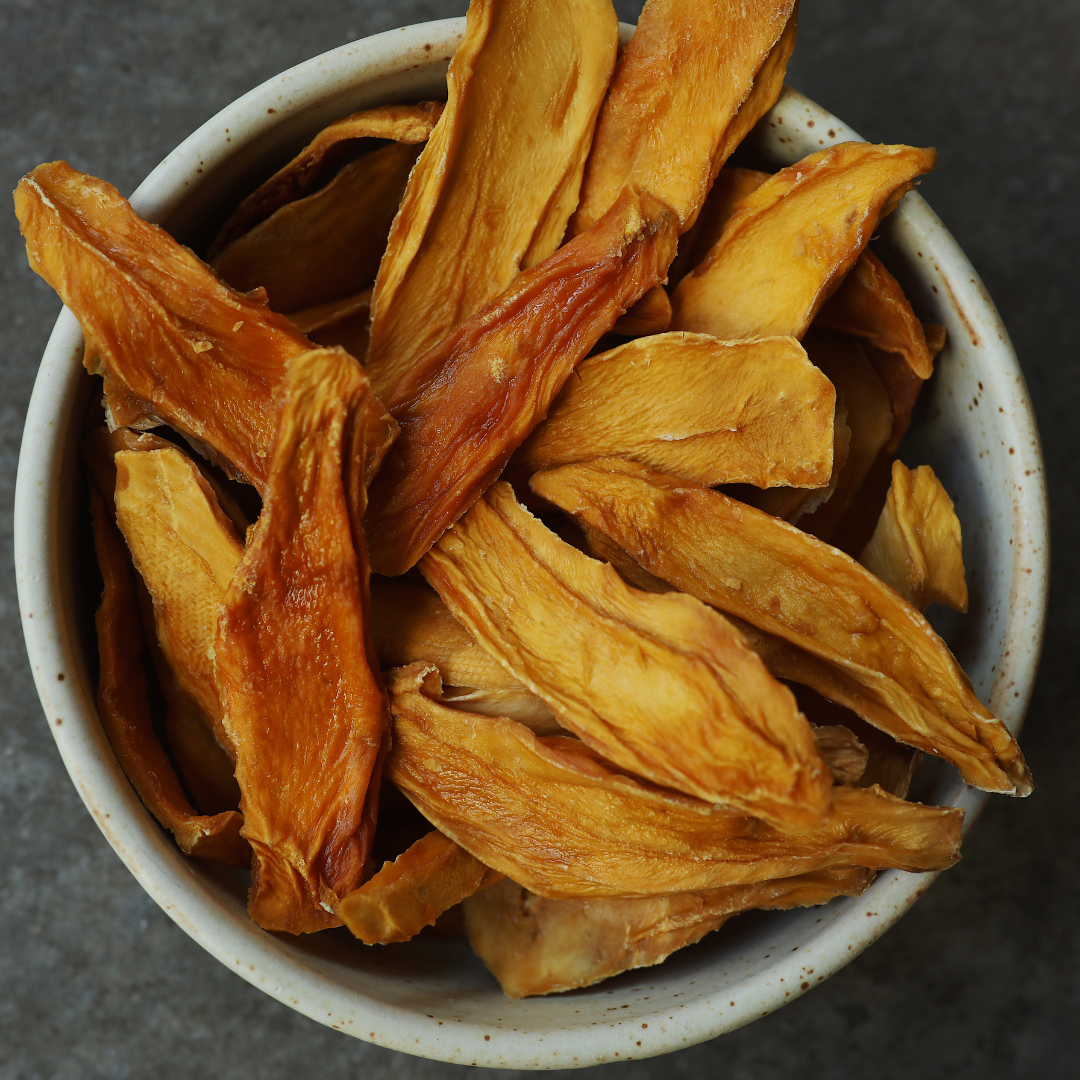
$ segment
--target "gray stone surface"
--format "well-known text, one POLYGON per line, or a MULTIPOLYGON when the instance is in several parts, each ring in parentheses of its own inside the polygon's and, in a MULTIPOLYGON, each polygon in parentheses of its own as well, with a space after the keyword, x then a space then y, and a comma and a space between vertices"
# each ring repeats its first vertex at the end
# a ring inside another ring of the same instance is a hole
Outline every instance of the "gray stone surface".
MULTIPOLYGON (((1076 967, 1080 954, 1076 806, 1078 671, 1077 461, 1080 457, 1076 252, 1080 249, 1080 7, 1069 0, 957 0, 936 4, 906 0, 804 0, 800 46, 788 80, 875 140, 937 145, 940 167, 922 188, 986 280, 1021 355, 1042 428, 1052 494, 1055 571, 1046 652, 1024 739, 1038 788, 1025 803, 996 798, 966 845, 965 856, 886 937, 814 993, 737 1033, 663 1059, 602 1068, 624 1077, 836 1078, 1074 1076, 1080 1051, 1076 967)), ((0 354, 7 390, 0 400, 0 687, 0 1080, 210 1076, 214 1078, 377 1075, 407 1078, 458 1077, 467 1071, 374 1048, 318 1026, 253 989, 200 950, 155 907, 108 848, 69 784, 36 701, 19 630, 10 553, 10 507, 22 421, 36 366, 59 304, 26 266, 12 214, 0 215, 0 354)), ((277 0, 269 5, 248 0, 0 0, 0 174, 6 191, 35 163, 61 157, 130 191, 162 156, 221 106, 281 69, 346 41, 398 25, 464 12, 461 0, 277 0)))

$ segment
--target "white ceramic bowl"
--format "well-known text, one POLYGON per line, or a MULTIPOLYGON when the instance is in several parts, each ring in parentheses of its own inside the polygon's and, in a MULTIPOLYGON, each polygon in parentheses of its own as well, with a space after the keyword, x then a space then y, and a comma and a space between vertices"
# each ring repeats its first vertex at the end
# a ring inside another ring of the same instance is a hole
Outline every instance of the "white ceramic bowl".
MULTIPOLYGON (((19 593, 27 646, 43 708, 72 779, 109 843, 150 895, 197 942, 247 981, 318 1021, 379 1045, 450 1062, 516 1068, 572 1067, 655 1055, 717 1036, 776 1009, 828 977, 884 932, 924 892, 934 877, 886 871, 863 897, 798 911, 744 916, 658 967, 628 973, 591 989, 528 1001, 508 1001, 462 939, 366 948, 340 930, 300 939, 263 932, 246 918, 244 880, 223 869, 184 858, 142 806, 119 768, 96 714, 89 607, 79 588, 84 495, 78 481, 75 447, 90 383, 81 366, 81 332, 66 309, 57 320, 37 377, 25 428, 16 492, 15 543, 19 593)), ((946 324, 950 337, 903 453, 909 464, 931 463, 953 496, 962 523, 972 602, 967 618, 942 620, 941 627, 985 702, 1016 732, 1029 700, 1039 653, 1047 594, 1047 514, 1039 440, 1020 368, 998 315, 971 265, 923 199, 911 193, 883 227, 884 253, 923 319, 946 324)), ((217 114, 164 160, 131 198, 137 210, 189 242, 203 240, 241 196, 330 121, 366 106, 444 96, 446 65, 464 31, 463 18, 393 31, 336 49, 274 78, 217 114)), ((779 168, 829 143, 858 137, 840 121, 790 90, 752 136, 758 153, 779 168)), ((922 771, 918 794, 927 801, 964 806, 969 827, 986 800, 944 766, 922 771)))

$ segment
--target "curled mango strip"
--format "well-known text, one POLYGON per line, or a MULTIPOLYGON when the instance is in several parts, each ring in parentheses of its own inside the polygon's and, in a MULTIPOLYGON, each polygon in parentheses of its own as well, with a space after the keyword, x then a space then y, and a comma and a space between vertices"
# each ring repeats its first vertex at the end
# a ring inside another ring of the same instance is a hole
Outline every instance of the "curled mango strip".
POLYGON ((551 899, 539 896, 506 879, 468 898, 463 907, 470 944, 498 980, 506 996, 516 998, 559 992, 594 984, 624 971, 659 964, 677 950, 698 941, 738 913, 756 908, 783 909, 824 904, 838 896, 859 896, 873 880, 875 872, 858 866, 817 871, 781 880, 646 898, 606 899, 551 899))
POLYGON ((817 312, 864 249, 878 223, 911 187, 916 177, 932 169, 937 153, 931 149, 848 142, 817 152, 772 176, 740 203, 705 260, 682 280, 672 296, 674 314, 671 328, 708 333, 727 340, 776 335, 803 336, 817 312))
POLYGON ((655 201, 627 190, 603 219, 537 266, 522 273, 505 292, 418 361, 389 392, 386 401, 402 431, 373 486, 367 524, 373 571, 390 576, 409 570, 444 530, 467 510, 500 473, 511 455, 540 421, 575 367, 629 305, 662 279, 674 253, 676 240, 669 213, 655 201))
POLYGON ((268 218, 282 207, 314 192, 342 162, 343 157, 364 144, 361 140, 391 140, 405 145, 423 143, 428 139, 442 111, 442 104, 435 102, 423 102, 416 104, 381 106, 355 113, 326 127, 294 158, 245 199, 222 227, 210 249, 209 258, 214 259, 233 242, 268 218))
POLYGON ((505 291, 519 272, 545 260, 561 243, 566 224, 575 207, 597 115, 614 66, 618 34, 617 18, 609 0, 473 0, 468 9, 466 33, 447 72, 448 104, 413 170, 376 279, 367 367, 380 397, 452 329, 505 291))
MULTIPOLYGON (((621 55, 599 117, 581 191, 581 199, 570 225, 571 234, 579 233, 603 217, 627 185, 649 193, 674 210, 680 234, 693 224, 716 174, 736 142, 725 138, 733 119, 751 94, 754 78, 783 34, 795 7, 794 0, 747 4, 737 0, 649 0, 641 13, 634 36, 621 55)), ((760 102, 775 82, 766 75, 760 102)))
MULTIPOLYGON (((212 270, 161 228, 141 220, 113 186, 71 168, 64 161, 42 165, 20 181, 14 198, 31 265, 58 293, 82 324, 90 356, 98 359, 114 426, 152 427, 167 422, 235 476, 263 490, 278 422, 272 392, 284 374, 287 361, 312 347, 287 318, 222 283, 212 270)), ((385 453, 396 427, 372 394, 368 399, 370 439, 385 453)))
POLYGON ((215 646, 215 671, 227 731, 235 747, 245 831, 254 852, 249 914, 262 927, 300 934, 339 924, 338 901, 358 886, 371 843, 378 796, 378 761, 385 751, 386 707, 372 664, 368 630, 368 571, 363 533, 350 508, 363 501, 363 486, 350 471, 358 445, 363 445, 368 383, 359 365, 342 350, 314 350, 290 362, 283 387, 281 421, 263 507, 222 605, 215 646))
POLYGON ((514 675, 548 703, 559 722, 615 764, 665 786, 758 816, 781 828, 797 830, 814 827, 828 812, 831 778, 789 690, 776 682, 730 624, 697 600, 676 594, 650 595, 628 588, 612 570, 564 542, 518 504, 508 484, 499 482, 439 541, 419 565, 457 619, 514 675))
POLYGON ((903 802, 877 789, 838 787, 832 790, 832 816, 813 830, 796 834, 780 832, 757 819, 650 785, 617 771, 578 740, 556 735, 540 739, 515 721, 474 715, 438 704, 438 677, 429 665, 416 664, 389 676, 394 744, 385 764, 387 776, 434 826, 485 864, 539 895, 556 898, 656 896, 767 881, 838 866, 893 867, 914 871, 945 869, 958 859, 962 811, 903 802))
POLYGON ((601 456, 621 456, 706 484, 747 483, 763 488, 778 486, 817 488, 828 485, 833 469, 833 425, 836 395, 832 384, 792 337, 743 342, 722 342, 707 335, 672 333, 640 338, 582 361, 542 422, 515 456, 515 465, 529 472, 601 456))
POLYGON ((413 844, 393 862, 388 862, 370 879, 343 899, 340 908, 342 920, 355 936, 369 945, 408 941, 427 926, 434 925, 439 916, 474 893, 501 879, 502 875, 492 871, 437 830, 433 830, 413 844))
POLYGON ((536 474, 530 484, 536 492, 604 534, 652 575, 793 645, 834 670, 839 679, 859 684, 860 692, 878 704, 868 720, 899 741, 946 759, 958 768, 967 783, 991 791, 1023 796, 1031 792, 1031 778, 1020 749, 1006 727, 979 702, 958 663, 921 614, 851 557, 780 520, 717 492, 613 457, 536 474))
POLYGON ((961 529, 950 498, 930 466, 921 466, 912 472, 898 460, 892 466, 892 483, 874 535, 860 557, 860 562, 914 606, 922 610, 930 603, 941 603, 963 612, 967 611, 968 595, 962 556, 961 529))
POLYGON ((152 599, 157 639, 178 685, 212 723, 220 746, 232 755, 232 744, 222 724, 222 711, 214 677, 213 648, 221 603, 243 554, 243 546, 196 465, 175 447, 145 451, 124 450, 115 454, 117 523, 124 534, 134 562, 152 599))
POLYGON ((248 864, 251 855, 240 833, 243 818, 234 810, 210 816, 199 815, 192 807, 153 728, 145 656, 145 640, 140 617, 136 577, 122 536, 115 524, 106 496, 91 484, 91 504, 96 552, 105 587, 96 617, 100 667, 97 702, 103 726, 122 767, 145 806, 174 836, 183 853, 239 866, 248 864))

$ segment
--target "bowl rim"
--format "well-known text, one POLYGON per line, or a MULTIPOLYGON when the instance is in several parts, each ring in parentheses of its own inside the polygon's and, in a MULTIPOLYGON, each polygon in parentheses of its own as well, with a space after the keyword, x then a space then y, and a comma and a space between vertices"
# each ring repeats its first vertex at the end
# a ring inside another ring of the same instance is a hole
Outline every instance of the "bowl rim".
MULTIPOLYGON (((15 496, 14 545, 18 592, 25 641, 41 704, 67 770, 104 837, 155 902, 202 947, 254 985, 313 1019, 382 1046, 448 1062, 507 1068, 566 1068, 660 1054, 723 1034, 792 1001, 809 987, 803 975, 812 965, 815 985, 843 966, 892 925, 925 891, 934 876, 883 872, 873 887, 794 954, 778 961, 728 1008, 728 993, 701 995, 669 1019, 658 1014, 645 1040, 636 1014, 631 1032, 624 1021, 567 1031, 504 1029, 473 1022, 456 1023, 451 1031, 407 1006, 363 998, 333 986, 317 964, 303 965, 276 940, 222 904, 222 891, 193 871, 142 805, 118 765, 100 727, 94 696, 82 667, 60 563, 65 505, 60 481, 76 437, 72 419, 82 380, 81 329, 66 307, 56 321, 35 380, 20 450, 15 496)), ((1018 732, 1032 692, 1044 627, 1048 592, 1048 514, 1041 446, 1022 372, 1001 320, 969 261, 924 201, 914 193, 908 195, 888 226, 893 243, 902 244, 932 232, 940 275, 973 339, 991 350, 1003 377, 1015 381, 1014 406, 1004 421, 1016 453, 1010 476, 1027 476, 1016 497, 1011 525, 1016 539, 1007 637, 1014 659, 998 680, 1008 678, 1009 708, 997 712, 1018 732)), ((202 175, 292 114, 326 95, 326 86, 374 78, 451 53, 464 32, 464 17, 406 26, 334 49, 273 77, 224 108, 168 154, 139 187, 130 202, 148 220, 162 221, 202 175)), ((799 131, 803 150, 859 137, 838 119, 789 89, 760 129, 775 149, 799 131)), ((958 785, 955 802, 967 809, 966 832, 988 797, 958 785)))

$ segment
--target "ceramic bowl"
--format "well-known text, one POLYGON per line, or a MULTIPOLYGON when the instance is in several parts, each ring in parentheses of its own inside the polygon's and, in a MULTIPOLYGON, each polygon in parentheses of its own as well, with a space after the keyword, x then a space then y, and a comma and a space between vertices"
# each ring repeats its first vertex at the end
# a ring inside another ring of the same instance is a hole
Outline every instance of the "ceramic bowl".
MULTIPOLYGON (((142 806, 115 760, 96 713, 91 613, 96 598, 86 596, 85 497, 74 452, 91 383, 81 366, 82 333, 66 309, 58 319, 41 363, 27 418, 17 481, 15 539, 19 593, 27 647, 43 708, 72 780, 106 838, 143 887, 180 927, 231 970, 279 1000, 326 1025, 383 1046, 449 1062, 511 1068, 571 1067, 650 1056, 710 1039, 780 1007, 823 981, 883 933, 928 888, 933 876, 885 872, 862 898, 837 900, 822 908, 743 916, 659 966, 625 974, 591 989, 524 1001, 508 1001, 462 939, 367 948, 339 930, 299 939, 264 932, 246 918, 244 880, 226 870, 183 857, 142 806)), ((884 224, 880 248, 923 319, 945 324, 950 337, 902 455, 911 466, 930 462, 957 502, 971 589, 971 612, 939 624, 982 698, 1016 732, 1032 691, 1046 605, 1047 515, 1039 439, 1020 368, 1001 321, 972 266, 926 203, 914 192, 884 224)), ((444 96, 446 65, 464 32, 463 18, 399 29, 336 49, 269 80, 208 121, 159 165, 131 198, 137 211, 198 247, 240 198, 329 122, 365 106, 444 96)), ((753 153, 777 168, 831 143, 859 137, 841 121, 789 90, 751 137, 753 153)), ((945 767, 928 767, 919 775, 919 798, 966 808, 969 828, 986 800, 945 767)))

